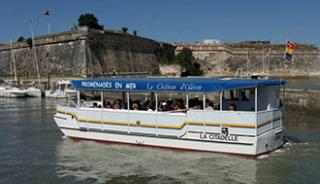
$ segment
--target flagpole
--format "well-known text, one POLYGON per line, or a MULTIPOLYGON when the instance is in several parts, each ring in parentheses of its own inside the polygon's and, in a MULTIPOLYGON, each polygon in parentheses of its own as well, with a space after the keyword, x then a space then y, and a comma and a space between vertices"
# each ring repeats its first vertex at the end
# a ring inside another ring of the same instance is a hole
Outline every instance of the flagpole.
POLYGON ((34 37, 33 24, 33 20, 30 21, 31 25, 30 24, 31 28, 31 33, 32 45, 32 49, 34 53, 36 67, 38 79, 39 87, 41 91, 41 83, 39 68, 37 54, 36 50, 34 37))
MULTIPOLYGON (((51 34, 51 24, 48 19, 48 34, 51 34)), ((45 16, 49 16, 50 14, 49 10, 48 9, 42 14, 45 16)))
POLYGON ((10 41, 10 45, 11 55, 10 53, 12 62, 13 68, 12 66, 13 70, 14 76, 14 81, 17 81, 17 75, 16 68, 16 64, 13 51, 13 43, 11 38, 10 41))
POLYGON ((51 34, 51 25, 52 24, 48 23, 48 34, 51 34))

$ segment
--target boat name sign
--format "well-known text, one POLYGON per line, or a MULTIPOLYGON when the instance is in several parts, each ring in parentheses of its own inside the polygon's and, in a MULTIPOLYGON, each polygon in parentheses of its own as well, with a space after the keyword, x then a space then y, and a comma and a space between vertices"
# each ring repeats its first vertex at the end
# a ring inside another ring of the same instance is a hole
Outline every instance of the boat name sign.
POLYGON ((168 90, 189 91, 201 91, 203 86, 194 84, 187 83, 183 83, 178 85, 176 84, 159 83, 155 83, 149 82, 151 83, 146 83, 145 86, 139 86, 142 84, 131 82, 125 82, 105 81, 100 81, 102 82, 94 81, 82 81, 81 83, 81 87, 88 88, 98 88, 116 90, 120 90, 124 89, 129 90, 137 90, 141 89, 152 90, 168 90))
POLYGON ((238 136, 232 135, 225 135, 217 133, 200 133, 200 139, 210 140, 214 140, 229 141, 237 142, 238 140, 238 136))

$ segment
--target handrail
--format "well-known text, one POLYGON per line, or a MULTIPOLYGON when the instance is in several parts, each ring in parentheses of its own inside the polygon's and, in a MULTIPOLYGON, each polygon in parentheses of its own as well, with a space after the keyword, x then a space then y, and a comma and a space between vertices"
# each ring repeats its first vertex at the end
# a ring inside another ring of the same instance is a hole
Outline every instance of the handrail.
POLYGON ((64 105, 68 107, 73 107, 77 108, 78 107, 76 103, 71 100, 70 101, 66 101, 68 102, 64 105))
POLYGON ((267 110, 258 111, 257 113, 260 114, 268 112, 279 111, 283 110, 282 109, 282 107, 278 108, 275 108, 267 110))

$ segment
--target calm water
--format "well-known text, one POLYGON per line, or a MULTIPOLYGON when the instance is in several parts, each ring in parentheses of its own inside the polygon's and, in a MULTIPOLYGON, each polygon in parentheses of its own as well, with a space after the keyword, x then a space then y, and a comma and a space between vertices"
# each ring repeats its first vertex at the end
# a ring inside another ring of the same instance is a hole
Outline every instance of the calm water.
POLYGON ((320 153, 320 116, 308 116, 295 113, 287 113, 287 127, 286 134, 289 140, 285 147, 267 156, 255 159, 219 154, 191 152, 178 152, 167 150, 120 145, 104 144, 87 141, 81 141, 77 142, 64 137, 55 125, 52 116, 54 112, 56 101, 50 101, 35 99, 0 99, 0 183, 124 183, 267 183, 319 183, 320 153))
POLYGON ((320 90, 320 79, 289 79, 287 84, 286 87, 289 88, 306 89, 316 90, 320 90))

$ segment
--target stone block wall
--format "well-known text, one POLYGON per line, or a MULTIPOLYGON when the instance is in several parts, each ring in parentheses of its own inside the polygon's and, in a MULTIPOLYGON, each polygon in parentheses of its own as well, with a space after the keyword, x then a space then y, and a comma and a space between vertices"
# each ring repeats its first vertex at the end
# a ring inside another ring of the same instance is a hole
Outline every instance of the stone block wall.
POLYGON ((304 47, 302 44, 300 49, 294 53, 294 61, 288 61, 284 59, 284 45, 271 45, 263 47, 262 46, 256 47, 237 47, 236 45, 214 44, 186 44, 177 46, 176 53, 179 53, 180 50, 185 47, 191 49, 196 60, 200 63, 202 68, 207 76, 234 76, 238 70, 249 73, 262 72, 270 72, 270 75, 275 76, 303 76, 307 77, 312 76, 320 76, 320 50, 315 47, 304 47))
POLYGON ((159 68, 155 54, 156 49, 161 45, 157 42, 152 40, 123 33, 111 31, 102 31, 86 29, 79 29, 77 30, 49 35, 34 37, 35 46, 32 50, 25 41, 13 43, 11 51, 10 45, 0 46, 0 77, 5 77, 12 76, 13 70, 13 56, 16 64, 17 74, 20 79, 34 78, 37 76, 35 60, 35 52, 37 57, 41 76, 44 77, 51 76, 82 77, 101 76, 114 73, 124 73, 128 74, 135 73, 142 73, 147 74, 159 72, 159 68))
POLYGON ((317 114, 317 116, 320 112, 320 102, 319 104, 320 98, 320 91, 318 90, 307 90, 291 89, 287 89, 285 92, 285 102, 284 100, 286 110, 294 112, 302 112, 312 114, 317 114))

